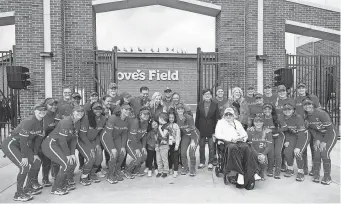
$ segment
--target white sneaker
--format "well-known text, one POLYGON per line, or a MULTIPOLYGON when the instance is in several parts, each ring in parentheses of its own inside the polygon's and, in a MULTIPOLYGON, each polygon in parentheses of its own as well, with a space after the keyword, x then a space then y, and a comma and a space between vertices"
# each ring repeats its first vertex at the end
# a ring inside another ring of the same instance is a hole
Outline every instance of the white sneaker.
POLYGON ((170 169, 169 171, 169 175, 172 175, 173 173, 173 169, 170 169))
POLYGON ((102 169, 101 172, 102 174, 106 175, 108 173, 109 169, 102 169))
POLYGON ((254 176, 254 177, 256 181, 261 180, 261 177, 256 173, 254 176))
POLYGON ((159 173, 157 169, 155 170, 154 171, 155 175, 157 175, 159 173))
POLYGON ((209 164, 208 167, 209 170, 212 170, 213 169, 213 165, 211 164, 209 164))
POLYGON ((150 170, 148 170, 148 172, 147 176, 150 177, 152 176, 152 171, 150 170))
POLYGON ((173 176, 173 178, 177 178, 178 176, 178 171, 174 171, 173 176))
POLYGON ((240 174, 238 174, 237 183, 241 185, 244 185, 244 176, 240 174))
POLYGON ((144 173, 148 173, 149 169, 147 167, 144 171, 144 173))
POLYGON ((96 173, 97 177, 102 178, 106 177, 104 176, 106 175, 101 172, 103 171, 98 172, 96 173))

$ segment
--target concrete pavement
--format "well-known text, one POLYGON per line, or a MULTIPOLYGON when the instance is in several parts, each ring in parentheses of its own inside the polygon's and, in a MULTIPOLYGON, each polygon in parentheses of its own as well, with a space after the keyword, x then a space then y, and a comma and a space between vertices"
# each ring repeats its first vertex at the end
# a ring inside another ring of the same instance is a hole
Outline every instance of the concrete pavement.
MULTIPOLYGON (((305 182, 300 183, 295 181, 295 177, 288 178, 282 177, 279 181, 268 177, 266 181, 257 181, 254 191, 249 191, 242 189, 237 189, 231 185, 224 185, 222 178, 217 178, 214 173, 207 170, 198 170, 196 177, 180 176, 175 179, 171 177, 165 178, 156 178, 154 174, 151 178, 144 177, 131 180, 125 180, 117 184, 111 185, 104 180, 100 183, 85 187, 77 183, 77 189, 64 196, 56 196, 50 194, 50 188, 44 188, 42 194, 35 196, 32 202, 39 203, 54 203, 75 202, 79 203, 88 202, 149 202, 153 203, 170 202, 174 203, 181 202, 189 203, 208 202, 261 202, 265 203, 290 202, 305 202, 320 203, 331 202, 340 203, 340 140, 331 153, 332 163, 332 173, 333 183, 329 186, 313 183, 310 176, 306 176, 305 182)), ((1 180, 0 187, 0 203, 7 202, 13 202, 13 196, 16 190, 15 180, 16 181, 17 168, 7 159, 1 157, 0 162, 0 176, 1 180)), ((79 180, 79 174, 77 171, 75 179, 79 180)))

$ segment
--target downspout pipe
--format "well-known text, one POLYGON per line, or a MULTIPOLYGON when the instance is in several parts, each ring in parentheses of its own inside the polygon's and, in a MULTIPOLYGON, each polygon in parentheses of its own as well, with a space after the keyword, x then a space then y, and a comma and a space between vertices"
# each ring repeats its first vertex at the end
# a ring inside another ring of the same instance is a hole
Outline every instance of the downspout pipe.
MULTIPOLYGON (((44 35, 44 52, 48 52, 51 53, 51 18, 50 11, 51 9, 50 0, 43 0, 43 15, 44 35)), ((52 97, 52 72, 51 57, 44 57, 45 75, 45 97, 52 97)))

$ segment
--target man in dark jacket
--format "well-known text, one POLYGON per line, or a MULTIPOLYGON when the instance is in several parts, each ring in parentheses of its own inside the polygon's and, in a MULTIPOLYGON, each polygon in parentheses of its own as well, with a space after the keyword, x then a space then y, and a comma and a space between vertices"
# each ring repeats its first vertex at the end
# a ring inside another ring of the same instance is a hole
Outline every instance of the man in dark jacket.
POLYGON ((205 149, 206 137, 208 141, 209 153, 208 169, 211 170, 213 169, 213 163, 215 151, 215 147, 212 136, 214 133, 217 121, 220 116, 218 103, 212 99, 212 91, 209 89, 204 89, 203 92, 203 101, 200 102, 197 107, 196 114, 195 126, 200 132, 199 150, 200 154, 200 164, 198 168, 201 169, 205 167, 205 149))

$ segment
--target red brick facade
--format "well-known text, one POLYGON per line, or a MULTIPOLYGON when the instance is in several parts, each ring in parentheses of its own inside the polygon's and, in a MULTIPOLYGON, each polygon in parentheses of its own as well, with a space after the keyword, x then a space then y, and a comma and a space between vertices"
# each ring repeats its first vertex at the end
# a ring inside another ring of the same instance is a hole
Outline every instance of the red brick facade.
MULTIPOLYGON (((52 51, 55 55, 52 59, 52 73, 53 97, 60 97, 62 85, 71 84, 74 80, 73 75, 81 76, 76 79, 83 82, 87 89, 94 90, 94 84, 92 78, 94 71, 94 65, 90 63, 78 65, 73 64, 73 49, 94 49, 96 45, 96 35, 95 14, 92 7, 92 0, 51 0, 51 29, 52 51), (78 69, 73 70, 74 66, 78 69)), ((256 84, 257 25, 257 14, 258 10, 257 0, 200 0, 219 5, 223 8, 216 18, 216 47, 219 52, 235 52, 242 57, 237 66, 229 71, 233 79, 238 78, 246 85, 256 84), (233 77, 237 69, 244 77, 233 77)), ((38 55, 44 50, 43 15, 43 0, 1 0, 0 5, 0 12, 15 11, 16 59, 16 64, 30 68, 32 83, 28 90, 21 91, 21 104, 22 116, 27 116, 32 110, 33 104, 45 97, 44 76, 44 59, 38 55)), ((264 64, 264 82, 271 81, 273 70, 285 67, 285 20, 291 20, 336 30, 340 30, 340 13, 282 0, 264 1, 264 52, 269 58, 264 64)), ((164 68, 172 63, 172 59, 163 60, 155 60, 158 62, 146 62, 142 60, 140 65, 135 61, 130 60, 131 66, 142 66, 146 63, 152 67, 158 67, 160 63, 165 63, 164 68)), ((95 57, 89 54, 90 59, 95 57)), ((192 62, 187 62, 193 66, 192 62)))

